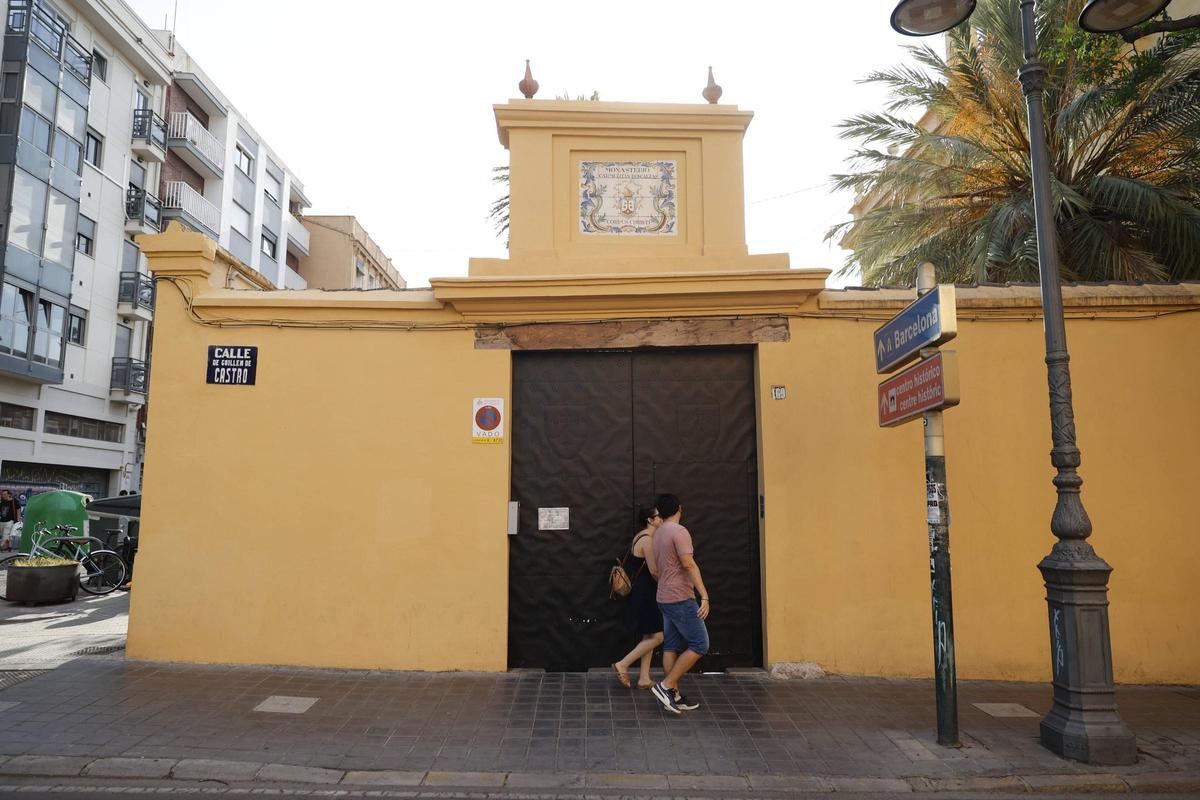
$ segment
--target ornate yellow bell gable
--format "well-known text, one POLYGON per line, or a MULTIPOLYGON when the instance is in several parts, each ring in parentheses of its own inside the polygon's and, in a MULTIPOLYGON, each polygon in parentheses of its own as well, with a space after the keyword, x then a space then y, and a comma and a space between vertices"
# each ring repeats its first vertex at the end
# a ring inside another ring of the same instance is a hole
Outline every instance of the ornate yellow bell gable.
POLYGON ((726 104, 653 104, 588 101, 511 100, 494 108, 500 141, 510 152, 510 238, 508 259, 470 259, 471 277, 563 276, 788 270, 787 254, 748 255, 745 239, 742 140, 753 113, 726 104))

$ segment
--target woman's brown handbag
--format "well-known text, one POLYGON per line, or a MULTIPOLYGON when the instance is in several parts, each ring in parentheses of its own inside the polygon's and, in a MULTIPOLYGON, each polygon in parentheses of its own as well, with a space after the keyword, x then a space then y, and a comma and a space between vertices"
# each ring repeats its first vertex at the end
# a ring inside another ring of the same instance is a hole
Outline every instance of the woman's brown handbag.
POLYGON ((625 598, 632 592, 632 583, 646 566, 644 562, 632 579, 630 577, 625 569, 625 563, 631 554, 633 547, 641 537, 637 537, 631 545, 624 557, 616 560, 616 565, 611 568, 609 577, 610 591, 609 599, 625 598))
POLYGON ((624 567, 624 559, 617 559, 616 565, 611 569, 609 578, 610 590, 609 599, 615 599, 619 597, 626 597, 631 593, 632 587, 632 582, 624 567))

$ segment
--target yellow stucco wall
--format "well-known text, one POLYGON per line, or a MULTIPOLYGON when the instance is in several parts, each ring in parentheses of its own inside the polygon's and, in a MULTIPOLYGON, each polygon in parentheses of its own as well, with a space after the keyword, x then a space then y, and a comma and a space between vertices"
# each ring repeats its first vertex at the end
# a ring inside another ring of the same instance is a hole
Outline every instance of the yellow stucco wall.
MULTIPOLYGON (((496 110, 502 139, 512 143, 513 260, 473 259, 468 278, 434 279, 431 290, 410 292, 256 292, 220 288, 252 285, 208 238, 178 229, 140 241, 159 283, 142 532, 127 651, 132 658, 396 669, 506 669, 507 650, 509 447, 470 443, 471 398, 510 395, 511 359, 508 351, 475 349, 474 327, 622 320, 634 324, 707 317, 732 325, 744 317, 790 317, 791 340, 757 345, 761 478, 766 499, 762 554, 766 663, 808 661, 840 673, 910 676, 933 673, 921 425, 877 428, 871 332, 911 299, 912 292, 822 292, 827 270, 788 270, 786 257, 745 255, 742 238, 740 140, 750 116, 731 107, 516 101, 496 110), (573 245, 566 207, 575 207, 571 145, 630 158, 689 146, 698 137, 704 158, 688 162, 690 191, 705 190, 680 210, 693 237, 660 257, 643 241, 573 245), (257 386, 207 386, 203 380, 207 345, 258 345, 257 386), (768 400, 772 385, 787 386, 787 400, 768 400)), ((1200 483, 1200 382, 1193 363, 1200 346, 1200 313, 1200 293, 1194 286, 1082 287, 1065 291, 1086 505, 1095 525, 1094 545, 1116 570, 1111 583, 1113 664, 1118 681, 1200 682, 1200 639, 1192 630, 1200 611, 1200 555, 1189 501, 1200 483)), ((1043 680, 1049 677, 1045 593, 1035 564, 1050 550, 1053 492, 1044 354, 1036 288, 960 290, 961 405, 945 414, 959 677, 1043 680)))
POLYGON ((205 327, 186 320, 181 296, 171 285, 160 282, 144 491, 146 498, 127 653, 134 658, 225 663, 264 663, 357 668, 499 670, 506 668, 508 447, 470 443, 470 405, 473 395, 509 395, 509 354, 472 350, 470 331, 415 333, 205 327), (205 385, 204 362, 208 344, 256 345, 261 349, 256 386, 249 387, 205 385))
MULTIPOLYGON (((925 676, 933 674, 921 424, 883 430, 876 427, 870 338, 876 322, 793 320, 791 342, 759 345, 761 389, 787 384, 786 401, 760 401, 763 470, 767 503, 764 537, 767 661, 814 661, 839 673, 925 676)), ((1118 681, 1194 682, 1200 678, 1200 640, 1194 634, 1200 599, 1193 586, 1200 575, 1200 550, 1187 500, 1200 480, 1200 427, 1193 416, 1200 405, 1200 381, 1191 365, 1200 347, 1200 317, 1184 314, 1139 321, 1072 321, 1068 323, 1084 502, 1094 523, 1093 546, 1114 567, 1110 595, 1115 677, 1118 681)), ((1039 320, 1008 322, 960 322, 960 335, 946 347, 959 351, 962 404, 945 414, 958 675, 963 678, 1048 679, 1048 636, 1043 584, 1036 565, 1055 542, 1048 525, 1054 505, 1043 337, 1039 320)))

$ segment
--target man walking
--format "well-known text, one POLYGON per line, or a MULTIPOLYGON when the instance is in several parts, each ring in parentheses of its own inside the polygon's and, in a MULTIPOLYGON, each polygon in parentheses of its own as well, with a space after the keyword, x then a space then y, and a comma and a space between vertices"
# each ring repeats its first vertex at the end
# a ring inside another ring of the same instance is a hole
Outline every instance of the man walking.
POLYGON ((668 711, 678 714, 683 710, 699 709, 699 704, 688 700, 679 692, 678 682, 709 649, 709 636, 704 621, 709 613, 709 596, 694 558, 692 539, 687 529, 680 524, 682 508, 677 497, 672 494, 661 494, 655 502, 663 521, 652 541, 655 560, 659 570, 656 599, 663 616, 663 655, 664 679, 652 687, 652 692, 668 711), (698 593, 700 602, 695 601, 698 593))

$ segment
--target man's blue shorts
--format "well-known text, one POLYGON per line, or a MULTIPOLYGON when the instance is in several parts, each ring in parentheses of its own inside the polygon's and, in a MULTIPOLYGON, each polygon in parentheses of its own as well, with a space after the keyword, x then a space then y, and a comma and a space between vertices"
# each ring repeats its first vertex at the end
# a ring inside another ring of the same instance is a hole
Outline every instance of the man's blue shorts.
POLYGON ((679 653, 689 649, 699 655, 705 655, 709 648, 709 637, 705 623, 698 615, 699 606, 694 598, 672 603, 657 603, 663 617, 664 651, 679 653))

